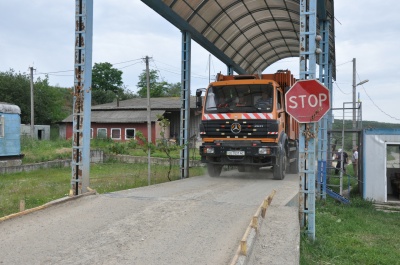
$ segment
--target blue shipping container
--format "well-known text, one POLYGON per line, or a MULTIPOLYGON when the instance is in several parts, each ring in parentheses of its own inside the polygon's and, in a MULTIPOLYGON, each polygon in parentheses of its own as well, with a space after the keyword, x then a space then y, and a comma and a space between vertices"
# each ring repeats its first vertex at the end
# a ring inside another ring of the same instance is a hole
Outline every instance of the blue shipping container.
POLYGON ((20 138, 20 128, 21 124, 20 113, 20 108, 15 105, 4 103, 0 103, 0 157, 17 156, 21 155, 20 138))

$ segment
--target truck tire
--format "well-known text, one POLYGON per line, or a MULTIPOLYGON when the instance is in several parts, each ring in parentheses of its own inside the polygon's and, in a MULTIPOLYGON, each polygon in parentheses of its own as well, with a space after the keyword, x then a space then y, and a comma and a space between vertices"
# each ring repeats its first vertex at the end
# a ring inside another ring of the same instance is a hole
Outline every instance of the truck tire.
POLYGON ((277 166, 276 164, 273 168, 273 175, 274 179, 278 180, 282 180, 285 178, 286 170, 286 164, 287 166, 286 158, 287 160, 285 150, 283 147, 282 149, 279 156, 277 158, 277 166))
POLYGON ((210 177, 216 177, 220 176, 222 169, 222 165, 212 164, 208 163, 207 166, 208 173, 210 177))
POLYGON ((297 174, 299 171, 299 153, 298 148, 294 153, 292 157, 290 158, 296 158, 296 161, 293 162, 289 164, 288 173, 293 174, 297 174))
POLYGON ((294 147, 296 147, 296 150, 289 153, 290 154, 289 157, 288 173, 293 174, 297 174, 299 171, 299 146, 298 141, 296 141, 292 143, 293 148, 294 147), (294 162, 290 163, 290 159, 291 160, 295 158, 296 159, 294 162))

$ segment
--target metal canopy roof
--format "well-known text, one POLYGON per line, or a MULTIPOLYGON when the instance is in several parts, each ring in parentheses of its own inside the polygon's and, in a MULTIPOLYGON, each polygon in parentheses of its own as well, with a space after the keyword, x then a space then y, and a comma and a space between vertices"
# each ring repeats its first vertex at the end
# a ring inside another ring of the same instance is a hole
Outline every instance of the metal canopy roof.
MULTIPOLYGON (((249 74, 264 70, 273 63, 285 58, 299 56, 299 40, 300 8, 298 0, 179 0, 141 0, 182 31, 190 32, 192 39, 198 43, 223 62, 234 69, 238 74, 249 74)), ((331 61, 335 69, 334 24, 334 15, 333 0, 318 0, 318 13, 319 19, 325 19, 331 21, 330 38, 329 44, 331 61)), ((335 76, 335 70, 332 75, 335 76)))

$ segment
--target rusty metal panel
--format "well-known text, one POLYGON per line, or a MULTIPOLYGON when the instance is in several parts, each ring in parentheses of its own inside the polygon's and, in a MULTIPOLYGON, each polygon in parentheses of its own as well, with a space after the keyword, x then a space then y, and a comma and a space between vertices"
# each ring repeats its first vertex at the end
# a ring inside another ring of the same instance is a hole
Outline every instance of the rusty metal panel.
POLYGON ((75 65, 74 69, 73 118, 73 136, 72 159, 71 168, 72 166, 71 187, 70 195, 78 195, 87 191, 89 180, 90 154, 90 118, 91 96, 91 72, 92 34, 93 8, 93 0, 75 0, 75 48, 74 61, 75 65))

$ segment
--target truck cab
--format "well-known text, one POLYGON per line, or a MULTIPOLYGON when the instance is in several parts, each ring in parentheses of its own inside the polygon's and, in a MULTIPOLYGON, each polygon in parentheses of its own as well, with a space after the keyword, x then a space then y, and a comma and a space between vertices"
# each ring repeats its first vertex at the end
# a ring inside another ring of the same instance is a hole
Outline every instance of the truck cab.
POLYGON ((228 76, 218 75, 216 81, 211 83, 206 90, 204 100, 201 100, 201 93, 197 93, 199 103, 198 107, 202 109, 202 121, 200 125, 200 134, 203 143, 200 147, 200 153, 202 162, 207 164, 209 176, 219 176, 224 165, 235 165, 240 172, 247 171, 256 171, 261 167, 270 166, 274 167, 274 179, 284 179, 287 165, 291 162, 298 162, 290 154, 297 145, 296 132, 290 133, 298 125, 292 123, 296 122, 285 112, 284 92, 285 88, 276 79, 280 80, 282 73, 278 76, 272 75, 262 75, 228 76))

